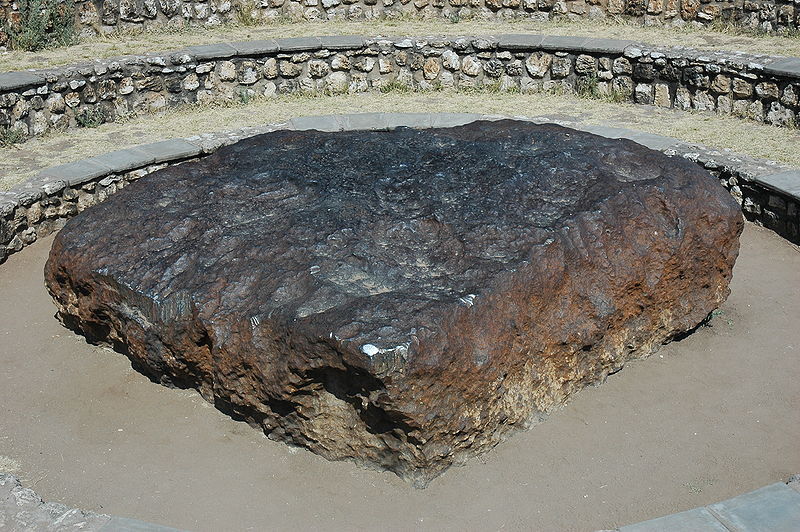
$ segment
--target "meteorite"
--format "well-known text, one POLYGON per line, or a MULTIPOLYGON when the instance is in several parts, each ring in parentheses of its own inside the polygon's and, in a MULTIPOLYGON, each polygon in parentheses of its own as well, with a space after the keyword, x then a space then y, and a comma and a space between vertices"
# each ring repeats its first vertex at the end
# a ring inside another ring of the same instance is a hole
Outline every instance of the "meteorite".
POLYGON ((682 158, 671 158, 626 140, 609 139, 561 127, 506 120, 441 129, 337 132, 283 131, 260 135, 223 148, 210 157, 157 171, 69 221, 55 239, 46 268, 46 283, 64 322, 93 341, 110 345, 130 357, 134 367, 164 385, 195 388, 220 409, 263 429, 270 438, 302 446, 329 459, 347 459, 389 470, 421 487, 452 465, 491 448, 513 429, 527 428, 581 388, 601 382, 631 359, 648 355, 665 342, 698 326, 726 297, 743 224, 737 204, 707 172, 682 158))

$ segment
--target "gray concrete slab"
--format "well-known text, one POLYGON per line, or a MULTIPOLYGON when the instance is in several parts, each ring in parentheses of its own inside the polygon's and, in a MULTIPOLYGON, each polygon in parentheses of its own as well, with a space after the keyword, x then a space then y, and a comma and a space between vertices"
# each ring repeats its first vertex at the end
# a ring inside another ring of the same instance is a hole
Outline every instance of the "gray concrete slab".
POLYGON ((175 160, 183 159, 199 155, 201 152, 201 147, 190 143, 182 139, 173 139, 137 146, 137 149, 152 157, 154 163, 158 163, 175 160))
POLYGON ((100 528, 100 532, 182 532, 178 529, 169 527, 122 517, 113 517, 105 525, 100 528))
POLYGON ((791 57, 780 59, 764 66, 763 71, 769 74, 795 78, 800 77, 800 58, 791 57))
POLYGON ((228 43, 218 43, 216 44, 200 45, 190 46, 185 49, 198 60, 203 60, 224 58, 233 57, 236 53, 236 49, 228 43))
POLYGON ((391 129, 398 127, 425 128, 430 127, 432 121, 431 114, 427 113, 388 113, 385 115, 387 127, 391 129))
POLYGON ((577 128, 584 131, 609 138, 620 138, 630 131, 626 129, 600 125, 578 125, 577 128))
POLYGON ((568 51, 579 52, 584 50, 584 44, 590 39, 586 37, 558 36, 551 36, 545 36, 540 46, 542 50, 555 51, 568 51))
POLYGON ((800 528, 800 494, 783 483, 779 482, 707 507, 721 523, 732 532, 798 532, 800 528))
POLYGON ((321 116, 310 116, 294 118, 288 121, 288 129, 299 130, 314 130, 331 132, 342 130, 342 124, 338 117, 334 115, 325 115, 321 116))
POLYGON ((483 115, 471 113, 438 113, 433 116, 431 127, 453 127, 468 124, 481 119, 483 115))
POLYGON ((676 139, 655 134, 640 132, 636 132, 632 134, 623 134, 620 138, 626 138, 651 149, 661 151, 674 147, 678 142, 676 139))
POLYGON ((389 125, 386 113, 375 112, 373 113, 363 113, 344 115, 340 116, 342 125, 345 130, 389 130, 389 125))
POLYGON ((43 76, 37 73, 20 71, 13 71, 0 73, 0 91, 10 91, 27 87, 44 84, 46 80, 43 76))
POLYGON ((697 508, 691 510, 654 519, 619 528, 617 532, 729 532, 727 528, 720 523, 709 511, 704 508, 697 508))
POLYGON ((498 45, 500 49, 513 50, 539 50, 545 37, 544 35, 532 34, 506 34, 498 36, 498 45))
POLYGON ((335 35, 333 36, 323 36, 319 37, 321 46, 323 49, 334 50, 343 50, 364 48, 365 44, 365 37, 358 35, 335 35))
POLYGON ((237 56, 252 56, 261 55, 278 52, 281 49, 276 40, 272 39, 267 40, 262 40, 242 41, 230 43, 230 46, 234 48, 237 56))
POLYGON ((293 38, 281 38, 276 40, 282 52, 293 52, 317 50, 321 49, 321 42, 319 37, 295 37, 293 38))
POLYGON ((131 148, 105 153, 88 159, 88 161, 95 162, 108 167, 115 173, 123 172, 146 166, 155 162, 155 156, 137 148, 131 148))
POLYGON ((792 196, 800 202, 800 170, 789 170, 772 174, 756 177, 755 181, 770 188, 778 190, 788 194, 792 196))
POLYGON ((583 51, 591 53, 620 54, 622 53, 626 47, 635 44, 635 41, 629 40, 608 39, 602 38, 590 38, 581 45, 583 51))
POLYGON ((86 182, 112 173, 111 168, 101 163, 86 159, 75 162, 56 166, 44 170, 34 178, 46 180, 64 180, 71 186, 76 186, 86 182))

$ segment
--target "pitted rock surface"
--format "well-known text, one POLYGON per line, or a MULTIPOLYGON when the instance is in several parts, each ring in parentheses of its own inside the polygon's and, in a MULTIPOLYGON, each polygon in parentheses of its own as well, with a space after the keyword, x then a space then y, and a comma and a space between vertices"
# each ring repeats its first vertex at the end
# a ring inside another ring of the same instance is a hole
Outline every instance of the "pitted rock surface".
POLYGON ((137 368, 162 384, 196 388, 219 408, 262 428, 271 438, 300 445, 331 459, 352 459, 364 465, 388 469, 422 487, 448 467, 490 448, 512 429, 527 427, 581 388, 604 380, 630 359, 648 355, 665 341, 693 329, 726 298, 743 222, 736 203, 708 173, 682 158, 671 158, 626 140, 608 139, 556 126, 504 120, 443 129, 339 132, 283 131, 261 135, 230 145, 205 159, 157 171, 68 222, 55 240, 46 268, 46 283, 66 324, 127 354, 137 368))

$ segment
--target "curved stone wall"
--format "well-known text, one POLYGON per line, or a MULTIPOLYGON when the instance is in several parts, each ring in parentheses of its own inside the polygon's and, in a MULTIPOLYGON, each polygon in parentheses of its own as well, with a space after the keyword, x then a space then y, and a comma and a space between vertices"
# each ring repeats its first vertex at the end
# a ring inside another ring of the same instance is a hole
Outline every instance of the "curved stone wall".
MULTIPOLYGON (((61 228, 66 220, 90 206, 99 203, 127 184, 161 168, 206 156, 220 147, 253 135, 283 129, 335 131, 344 130, 384 130, 401 126, 421 128, 454 126, 480 119, 496 119, 504 117, 463 114, 390 113, 368 113, 364 114, 296 118, 288 122, 224 133, 169 140, 104 154, 77 162, 49 168, 33 178, 0 195, 0 263, 4 262, 8 255, 19 251, 39 238, 61 228)), ((793 242, 800 243, 800 170, 781 167, 776 164, 682 142, 671 138, 630 130, 557 121, 556 123, 612 138, 626 138, 673 156, 682 156, 704 167, 726 187, 741 205, 746 218, 769 228, 793 242)), ((547 119, 533 119, 538 122, 552 121, 547 119)))
POLYGON ((800 108, 800 59, 721 52, 707 53, 685 48, 650 47, 629 41, 533 35, 502 35, 498 37, 367 38, 358 36, 311 37, 203 45, 161 54, 122 57, 71 66, 0 74, 0 126, 20 131, 29 137, 57 130, 189 104, 300 92, 350 93, 406 87, 419 90, 487 88, 514 92, 576 92, 662 107, 729 114, 780 126, 796 125, 800 108))
MULTIPOLYGON (((235 21, 253 23, 274 20, 357 20, 383 18, 443 18, 453 21, 475 18, 488 20, 497 19, 524 18, 541 21, 563 18, 567 19, 621 17, 649 25, 705 24, 720 20, 744 27, 765 31, 794 30, 800 26, 800 4, 790 0, 479 0, 69 0, 76 2, 75 26, 79 33, 88 35, 122 29, 151 27, 161 25, 201 25, 212 26, 235 21)), ((0 0, 0 11, 6 20, 13 24, 19 19, 18 3, 7 0, 0 0)), ((5 38, 0 34, 0 46, 5 38)))

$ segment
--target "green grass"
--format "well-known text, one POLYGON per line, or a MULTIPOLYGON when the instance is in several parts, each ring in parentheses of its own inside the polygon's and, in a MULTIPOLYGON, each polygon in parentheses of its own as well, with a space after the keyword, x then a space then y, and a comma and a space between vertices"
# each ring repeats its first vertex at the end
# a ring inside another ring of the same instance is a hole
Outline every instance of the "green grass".
POLYGON ((26 136, 21 130, 6 128, 8 127, 2 127, 0 130, 0 146, 5 148, 22 142, 25 140, 26 136))
POLYGON ((105 113, 102 109, 95 107, 91 107, 83 110, 76 115, 76 120, 79 127, 88 128, 95 128, 106 122, 107 118, 105 113))
POLYGON ((76 42, 75 21, 75 3, 70 0, 18 0, 20 19, 19 24, 12 24, 7 20, 2 24, 2 29, 8 36, 11 50, 34 51, 50 48, 67 46, 76 42))

